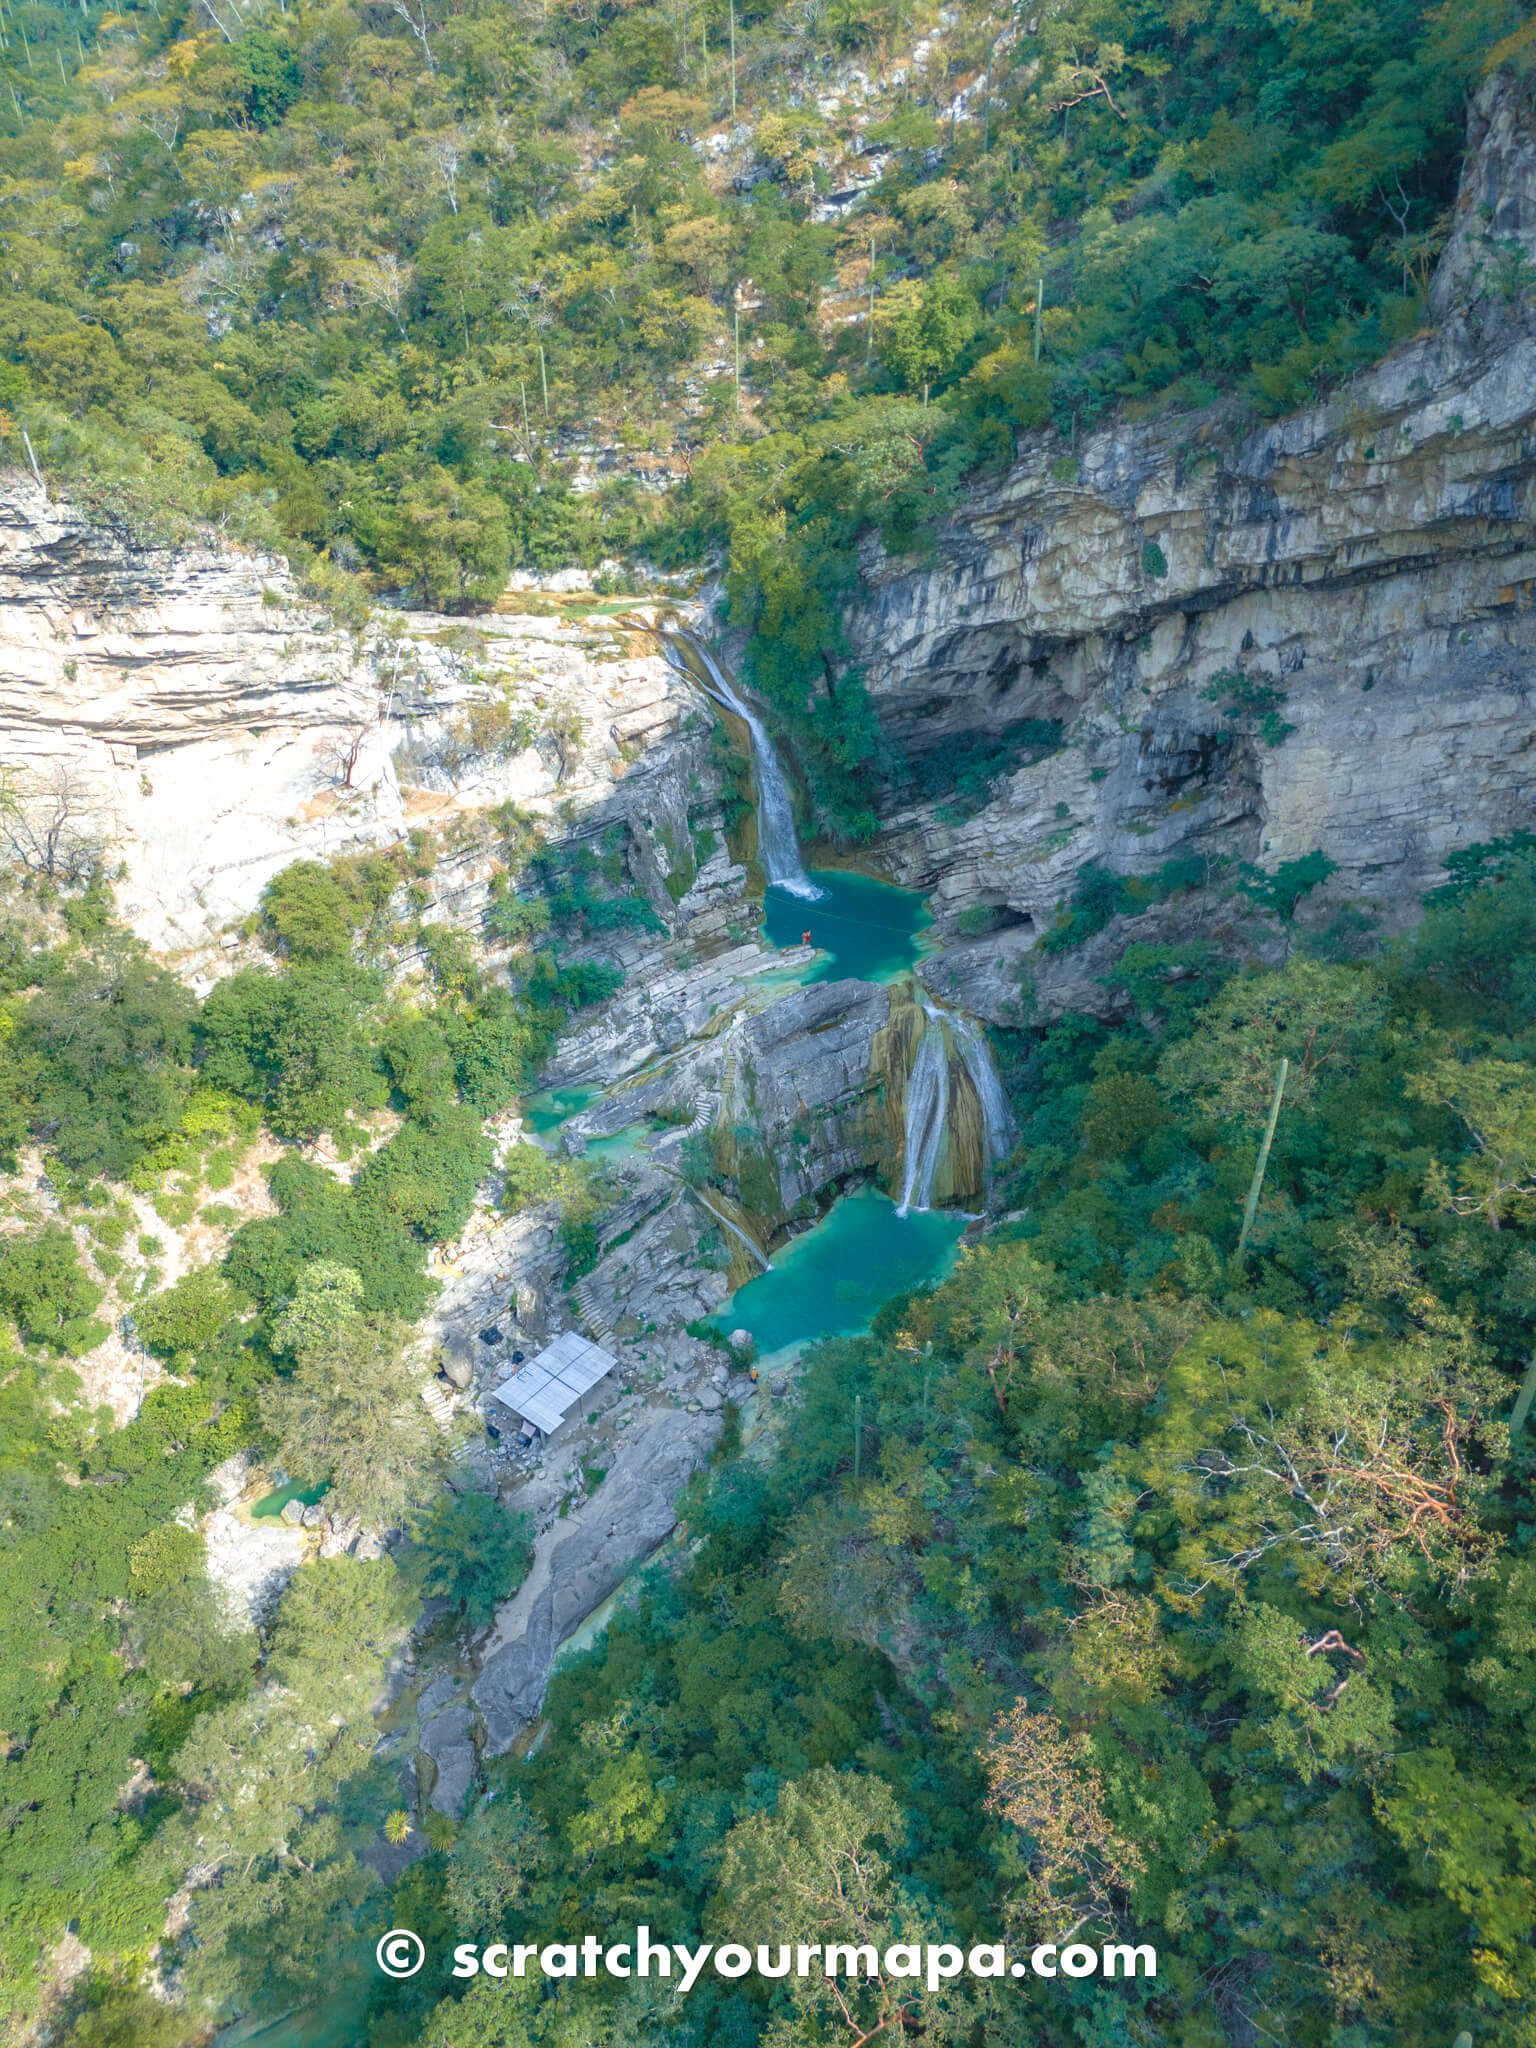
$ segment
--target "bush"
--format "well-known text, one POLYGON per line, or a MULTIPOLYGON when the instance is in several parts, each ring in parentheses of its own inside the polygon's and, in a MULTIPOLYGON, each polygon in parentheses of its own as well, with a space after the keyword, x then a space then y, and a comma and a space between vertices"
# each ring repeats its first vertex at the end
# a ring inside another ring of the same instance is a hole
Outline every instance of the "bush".
POLYGON ((527 1574, 533 1555, 533 1527, 528 1517, 505 1508, 494 1495, 476 1492, 457 1494, 447 1490, 409 1524, 415 1548, 406 1571, 424 1597, 446 1598, 456 1618, 469 1630, 483 1629, 493 1618, 498 1604, 513 1595, 527 1574))
POLYGON ((0 1240, 0 1310, 12 1318, 25 1339, 63 1353, 79 1353, 104 1340, 105 1326, 88 1320, 106 1291, 87 1279, 69 1231, 52 1223, 34 1234, 0 1240))
POLYGON ((455 1105, 438 1113, 430 1124, 407 1122, 391 1141, 367 1161, 356 1181, 357 1200, 381 1209, 429 1242, 444 1242, 456 1236, 472 1213, 477 1188, 489 1170, 494 1150, 474 1111, 455 1105))
POLYGON ((519 1142, 510 1149, 502 1165, 503 1186, 502 1206, 507 1214, 516 1214, 554 1198, 561 1190, 567 1177, 567 1170, 562 1162, 540 1148, 527 1142, 519 1142))
POLYGON ((387 1091, 369 1031, 370 1012, 381 988, 378 977, 341 957, 305 961, 281 975, 246 969, 214 987, 205 1004, 201 1021, 203 1081, 210 1087, 225 1089, 261 1106, 278 1136, 298 1139, 343 1126, 352 1114, 382 1106, 387 1091))
POLYGON ((32 1130, 76 1173, 124 1178, 147 1151, 177 1131, 189 1090, 194 1000, 176 977, 120 945, 97 960, 85 961, 52 977, 25 1010, 17 1035, 21 1060, 31 1060, 34 1074, 30 1119, 32 1130))
POLYGON ((188 1273, 172 1287, 149 1298, 136 1310, 135 1321, 139 1337, 152 1352, 168 1360, 197 1359, 212 1350, 231 1324, 237 1323, 242 1305, 238 1292, 218 1270, 210 1266, 188 1273))
POLYGON ((299 1275, 309 1262, 323 1259, 352 1269, 363 1278, 363 1307, 412 1321, 424 1313, 435 1291, 424 1272, 424 1247, 405 1222, 376 1203, 364 1200, 323 1170, 291 1156, 273 1167, 269 1181, 280 1214, 246 1224, 236 1235, 223 1262, 227 1278, 269 1312, 295 1293, 299 1275))
POLYGON ((295 959, 309 960, 327 959, 350 952, 356 927, 356 907, 329 869, 317 863, 304 861, 282 870, 267 886, 261 898, 261 918, 264 935, 273 948, 295 959))

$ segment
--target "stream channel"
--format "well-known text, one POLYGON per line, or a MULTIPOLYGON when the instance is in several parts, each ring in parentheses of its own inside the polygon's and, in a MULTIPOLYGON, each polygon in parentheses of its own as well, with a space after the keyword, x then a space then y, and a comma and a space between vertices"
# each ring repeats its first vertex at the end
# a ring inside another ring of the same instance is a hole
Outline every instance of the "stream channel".
MULTIPOLYGON (((774 1250, 769 1268, 737 1287, 709 1320, 723 1333, 745 1328, 752 1338, 761 1367, 783 1366, 817 1339, 860 1333, 883 1303, 899 1292, 942 1281, 955 1262, 969 1217, 962 1209, 930 1206, 931 1164, 925 1182, 909 1163, 900 1203, 871 1184, 841 1194, 818 1221, 774 1250)), ((680 632, 669 645, 669 659, 748 729, 759 803, 759 846, 766 878, 764 933, 774 947, 818 949, 758 983, 782 990, 845 978, 888 984, 911 974, 931 947, 928 906, 922 895, 852 869, 803 866, 787 780, 764 724, 701 642, 680 632)), ((366 2006, 390 2002, 390 1988, 367 1975, 345 1979, 322 2003, 266 2022, 239 2022, 219 2035, 217 2048, 356 2048, 364 2034, 366 2006)), ((974 1025, 924 999, 931 1054, 953 1045, 971 1073, 981 1100, 989 1167, 1007 1148, 1007 1115, 990 1057, 974 1025)), ((524 1128, 540 1141, 558 1146, 564 1125, 601 1103, 605 1090, 587 1085, 548 1088, 524 1101, 524 1128)), ((915 1066, 906 1105, 908 1155, 930 1151, 948 1111, 945 1089, 923 1093, 915 1066)), ((644 1157, 657 1130, 643 1122, 583 1144, 585 1156, 615 1165, 644 1157)), ((566 1656, 591 1646, 624 1593, 621 1585, 561 1648, 566 1656)), ((291 1486, 261 1503, 257 1513, 275 1513, 291 1486)), ((925 1064, 946 1072, 945 1061, 930 1057, 925 1064)))

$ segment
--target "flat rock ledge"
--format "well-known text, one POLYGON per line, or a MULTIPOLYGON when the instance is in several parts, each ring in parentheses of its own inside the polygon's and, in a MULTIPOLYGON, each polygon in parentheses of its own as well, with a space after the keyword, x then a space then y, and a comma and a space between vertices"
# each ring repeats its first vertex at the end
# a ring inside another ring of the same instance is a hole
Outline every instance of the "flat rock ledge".
POLYGON ((646 1409, 626 1438, 600 1488, 574 1515, 560 1519, 539 1538, 528 1579, 500 1611, 484 1647, 473 1696, 484 1725, 486 1753, 502 1754, 538 1717, 557 1650, 677 1525, 677 1494, 707 1458, 722 1428, 720 1414, 658 1407, 646 1409))

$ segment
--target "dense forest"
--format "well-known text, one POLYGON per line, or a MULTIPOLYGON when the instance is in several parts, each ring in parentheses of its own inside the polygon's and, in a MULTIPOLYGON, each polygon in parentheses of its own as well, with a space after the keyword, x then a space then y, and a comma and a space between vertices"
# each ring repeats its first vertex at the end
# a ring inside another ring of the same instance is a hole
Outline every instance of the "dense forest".
POLYGON ((1455 188, 1467 93, 1491 59, 1526 60, 1531 32, 1519 1, 1045 0, 1036 8, 906 0, 482 6, 478 0, 296 0, 273 11, 222 0, 133 0, 121 9, 8 0, 0 35, 0 419, 13 457, 76 473, 110 505, 157 529, 195 516, 293 555, 344 612, 380 589, 452 609, 489 602, 510 568, 629 556, 676 568, 725 552, 731 613, 754 633, 748 676, 776 707, 810 777, 824 824, 857 838, 873 828, 862 776, 879 743, 856 674, 829 692, 860 529, 918 548, 968 475, 1008 462, 1019 429, 1051 425, 1070 443, 1113 406, 1198 405, 1227 390, 1261 412, 1296 406, 1416 327, 1455 188))
MULTIPOLYGON (((448 1937, 554 1939, 644 1920, 676 1939, 847 1938, 1051 1939, 1083 1926, 1157 1944, 1155 1983, 1059 1985, 1021 2014, 1017 1988, 976 1982, 854 2017, 961 2044, 1282 2041, 1310 2045, 1532 2039, 1532 1649, 1528 1327, 1536 1297, 1536 852, 1511 842, 1459 856, 1415 935, 1369 960, 1303 933, 1284 965, 1238 970, 1203 947, 1131 947, 1115 972, 1127 1011, 1117 1027, 1073 1014, 1008 1041, 1023 1142, 1003 1198, 1015 1212, 937 1289, 890 1303, 867 1338, 823 1344, 804 1369, 790 1427, 695 1483, 684 1551, 654 1568, 641 1600, 554 1683, 551 1736, 534 1760, 491 1765, 489 1792, 385 1892, 359 1852, 403 1822, 393 1768, 373 1758, 372 1697, 424 1591, 446 1595, 446 1632, 479 1626, 527 1562, 523 1531, 484 1495, 436 1495, 402 1357, 430 1245, 460 1227, 485 1162, 478 1115, 520 1084, 553 1006, 487 988, 451 941, 416 994, 387 996, 363 963, 385 877, 291 869, 267 898, 273 969, 245 969, 197 1005, 84 898, 46 951, 20 912, 5 925, 8 1142, 41 1141, 68 1220, 0 1239, 0 1303, 14 1325, 4 1372, 4 1999, 18 2020, 37 2004, 40 1949, 71 1927, 95 1954, 68 2038, 95 2048, 186 2048, 216 2016, 343 1997, 369 2048, 523 2048, 523 2044, 833 2044, 857 2037, 821 1987, 702 1983, 680 2004, 664 1985, 452 1986, 448 1937), (252 1129, 345 1134, 385 1103, 399 1123, 349 1187, 288 1154, 271 1173, 274 1213, 236 1228, 221 1261, 140 1295, 139 1330, 174 1372, 124 1428, 68 1398, 106 1283, 131 1255, 121 1187, 188 1205, 221 1186, 252 1129), (260 1636, 229 1633, 180 1510, 215 1463, 248 1442, 330 1477, 335 1501, 409 1523, 403 1551, 307 1565, 260 1636), (371 1972, 371 1942, 396 1923, 422 1932, 435 1964, 402 1987, 371 1972), (1280 1057, 1291 1075, 1250 1237, 1238 1242, 1244 1200, 1280 1057), (165 2007, 137 1979, 155 1953, 184 2003, 165 2007), (197 1869, 166 1941, 166 1899, 197 1869)), ((573 1258, 604 1190, 563 1167, 573 1258)))
MULTIPOLYGON (((530 1531, 486 1494, 445 1492, 412 1345, 435 1288, 428 1261, 470 1218, 492 1154, 485 1120, 529 1095, 562 1028, 623 985, 603 939, 658 924, 609 844, 563 848, 506 806, 486 928, 513 964, 490 972, 473 934, 420 920, 437 845, 292 866, 268 886, 233 971, 199 998, 123 928, 104 872, 0 883, 0 2026, 78 2048, 203 2048, 227 2022, 344 2009, 351 2048, 849 2048, 878 2037, 977 2048, 1536 2046, 1532 1318, 1536 1309, 1536 849, 1524 835, 1459 852, 1407 937, 1297 915, 1331 862, 1221 873, 1260 935, 1248 961, 1201 941, 1125 947, 1096 1014, 1035 1015, 1027 971, 999 1050, 1020 1141, 953 1276, 806 1357, 781 1425, 742 1447, 734 1414, 682 1528, 596 1645, 557 1674, 537 1754, 495 1760, 464 1819, 421 1818, 415 1860, 386 1884, 367 1854, 417 1834, 372 1718, 386 1669, 431 1599, 435 1648, 454 1656, 528 1568, 530 1531), (444 1967, 454 1938, 567 1939, 644 1920, 673 1940, 1063 1939, 1067 1930, 1156 1944, 1156 1980, 913 1989, 784 1982, 454 1984, 444 1967), (330 1510, 405 1532, 396 1545, 305 1564, 260 1629, 232 1631, 195 1525, 211 1473, 238 1450, 328 1482, 330 1510), (130 1422, 88 1395, 92 1356, 125 1321, 155 1373, 130 1422), (407 1984, 378 1977, 372 1943, 392 1925, 419 1930, 433 1960, 407 1984), (195 1223, 214 1254, 172 1273, 166 1236, 195 1223)), ((141 534, 199 529, 283 553, 345 622, 382 603, 484 608, 514 569, 622 562, 624 579, 718 575, 746 664, 829 838, 872 838, 876 773, 900 780, 842 636, 863 535, 917 555, 965 488, 1038 431, 1060 454, 1106 417, 1221 401, 1235 425, 1305 403, 1418 327, 1459 172, 1468 93, 1493 64, 1530 65, 1536 38, 1518 0, 1048 0, 1007 10, 918 0, 550 0, 0 2, 0 452, 141 534)), ((506 1164, 506 1205, 553 1204, 569 1276, 589 1268, 614 1191, 602 1168, 523 1145, 506 1164)), ((1085 868, 1040 946, 1048 959, 1192 884, 1176 862, 1149 878, 1085 868)))

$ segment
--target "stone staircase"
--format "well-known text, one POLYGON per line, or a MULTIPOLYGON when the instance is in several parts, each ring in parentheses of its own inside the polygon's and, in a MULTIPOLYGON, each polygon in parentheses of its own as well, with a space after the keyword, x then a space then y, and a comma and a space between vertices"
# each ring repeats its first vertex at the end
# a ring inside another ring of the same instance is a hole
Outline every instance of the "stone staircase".
POLYGON ((738 1013, 730 1028, 719 1084, 718 1111, 723 1114, 728 1111, 733 1103, 738 1069, 742 1026, 742 1016, 738 1013))
POLYGON ((451 1431, 456 1413, 452 1397, 441 1380, 434 1378, 421 1388, 421 1400, 442 1433, 446 1435, 451 1431))
POLYGON ((712 1126, 718 1113, 720 1097, 714 1091, 704 1090, 695 1099, 695 1114, 689 1123, 681 1128, 681 1135, 685 1140, 712 1126))
POLYGON ((577 1283, 573 1291, 573 1297, 593 1339, 605 1349, 612 1350, 615 1342, 611 1324, 597 1303, 590 1275, 577 1283))
POLYGON ((739 1011, 726 1034, 724 1055, 717 1084, 713 1090, 705 1089, 695 1098, 695 1113, 690 1123, 681 1128, 685 1140, 712 1126, 732 1099, 738 1069, 742 1016, 739 1011))

